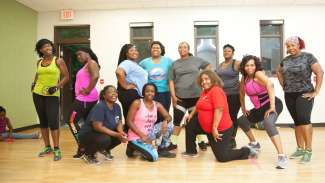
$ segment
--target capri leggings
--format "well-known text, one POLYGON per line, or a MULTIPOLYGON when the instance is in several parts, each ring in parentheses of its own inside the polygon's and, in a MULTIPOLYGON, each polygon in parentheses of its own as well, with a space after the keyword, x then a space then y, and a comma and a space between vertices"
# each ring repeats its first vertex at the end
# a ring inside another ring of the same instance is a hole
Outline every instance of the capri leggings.
POLYGON ((257 109, 252 109, 249 111, 249 115, 247 117, 243 115, 237 120, 238 124, 243 131, 246 132, 250 130, 250 123, 256 123, 263 120, 265 128, 269 137, 272 137, 279 134, 277 129, 275 125, 275 123, 278 117, 282 111, 283 109, 283 105, 281 101, 281 100, 276 97, 275 100, 275 106, 277 114, 275 113, 270 113, 268 117, 264 118, 265 113, 270 107, 270 103, 265 104, 261 107, 257 109))
POLYGON ((288 110, 293 120, 294 120, 295 126, 306 125, 310 124, 311 122, 311 114, 314 102, 314 99, 309 100, 306 98, 302 97, 303 93, 306 93, 304 92, 296 92, 294 93, 285 93, 285 102, 288 110))
POLYGON ((177 104, 175 108, 174 106, 174 117, 173 115, 174 122, 174 126, 180 126, 182 120, 187 110, 190 114, 194 108, 196 104, 196 103, 199 98, 178 98, 181 99, 177 101, 177 104))
POLYGON ((37 113, 39 118, 40 124, 40 128, 50 128, 51 130, 55 130, 59 129, 59 97, 53 96, 44 96, 33 93, 33 99, 36 110, 37 113))

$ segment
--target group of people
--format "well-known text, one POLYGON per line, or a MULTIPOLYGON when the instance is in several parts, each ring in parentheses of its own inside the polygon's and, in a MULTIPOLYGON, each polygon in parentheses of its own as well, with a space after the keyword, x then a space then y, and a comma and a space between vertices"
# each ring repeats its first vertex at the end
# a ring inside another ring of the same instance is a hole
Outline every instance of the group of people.
MULTIPOLYGON (((125 44, 121 49, 116 71, 117 87, 110 85, 105 86, 99 95, 95 87, 99 77, 100 66, 96 54, 89 48, 81 47, 77 49, 76 54, 78 59, 83 66, 76 75, 75 88, 76 97, 72 107, 68 122, 71 131, 78 145, 78 149, 74 158, 82 157, 89 163, 98 163, 96 156, 97 152, 101 153, 107 160, 112 160, 111 150, 121 143, 127 143, 126 154, 129 158, 139 155, 149 161, 157 161, 159 157, 174 158, 182 123, 185 122, 185 137, 186 150, 182 154, 186 156, 194 157, 198 155, 196 143, 202 151, 206 151, 209 144, 217 160, 221 162, 256 157, 261 148, 250 127, 252 123, 263 121, 266 131, 277 151, 278 157, 276 168, 282 169, 286 167, 288 159, 284 152, 280 136, 275 124, 283 108, 281 100, 275 96, 273 83, 264 72, 259 58, 252 55, 246 55, 240 60, 233 59, 235 48, 228 44, 223 47, 224 60, 214 72, 210 63, 191 54, 189 44, 185 42, 180 43, 178 49, 180 58, 173 62, 170 58, 165 56, 165 49, 162 43, 154 40, 150 45, 151 57, 138 62, 139 54, 135 45, 125 44), (244 131, 249 140, 248 145, 236 150, 236 135, 238 126, 244 131), (245 104, 245 94, 249 97, 254 107, 248 111, 245 104), (173 108, 173 118, 169 113, 171 104, 173 108), (243 115, 238 118, 238 112, 241 107, 243 115), (83 117, 84 123, 80 128, 80 121, 83 117), (204 142, 206 136, 209 142, 204 142), (117 99, 121 103, 122 107, 118 104, 117 99), (125 122, 121 122, 124 116, 125 122), (188 117, 184 117, 188 112, 188 117)), ((289 55, 283 59, 278 69, 277 75, 285 94, 285 102, 295 124, 295 132, 297 144, 297 149, 289 158, 300 158, 302 163, 310 162, 312 152, 312 127, 310 119, 314 98, 320 92, 323 76, 323 71, 317 60, 312 54, 300 51, 304 48, 304 41, 298 37, 291 37, 285 41, 289 55), (316 77, 316 83, 314 87, 311 79, 312 72, 316 77)), ((59 147, 59 129, 58 114, 60 89, 69 81, 69 73, 63 60, 55 57, 55 50, 52 42, 46 39, 40 39, 36 45, 36 50, 41 59, 37 62, 37 71, 32 88, 34 103, 40 121, 41 131, 45 146, 38 156, 44 156, 53 152, 55 161, 62 159, 59 147), (50 144, 49 137, 50 128, 53 141, 53 150, 50 144)))

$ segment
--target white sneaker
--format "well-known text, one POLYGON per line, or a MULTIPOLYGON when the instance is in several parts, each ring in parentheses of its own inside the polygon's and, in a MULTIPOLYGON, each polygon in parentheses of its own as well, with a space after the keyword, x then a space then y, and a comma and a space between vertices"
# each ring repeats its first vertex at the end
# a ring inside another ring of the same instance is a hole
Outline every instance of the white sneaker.
POLYGON ((288 163, 288 158, 285 154, 285 156, 278 156, 278 159, 276 168, 279 169, 285 169, 288 163))

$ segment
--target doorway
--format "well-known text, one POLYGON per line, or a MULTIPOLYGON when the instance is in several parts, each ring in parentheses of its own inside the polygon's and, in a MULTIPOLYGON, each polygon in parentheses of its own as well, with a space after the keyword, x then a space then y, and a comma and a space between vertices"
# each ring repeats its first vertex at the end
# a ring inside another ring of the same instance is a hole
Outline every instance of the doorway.
POLYGON ((57 51, 57 56, 61 58, 65 61, 70 77, 69 82, 61 89, 60 102, 60 124, 63 125, 68 121, 69 117, 70 110, 73 102, 75 98, 75 92, 74 92, 76 77, 77 72, 82 68, 82 64, 78 61, 75 53, 78 47, 90 47, 90 25, 80 25, 76 26, 54 26, 54 43, 56 47, 57 51))

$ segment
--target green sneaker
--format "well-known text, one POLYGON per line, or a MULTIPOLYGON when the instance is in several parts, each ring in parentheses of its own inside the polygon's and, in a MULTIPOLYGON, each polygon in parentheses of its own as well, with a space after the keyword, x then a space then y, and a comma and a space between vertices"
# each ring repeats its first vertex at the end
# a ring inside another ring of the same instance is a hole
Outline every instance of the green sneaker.
POLYGON ((56 161, 59 161, 61 158, 61 153, 60 149, 56 148, 58 149, 54 149, 53 151, 54 155, 54 159, 52 160, 56 161))
POLYGON ((41 157, 43 157, 47 155, 52 153, 53 149, 49 146, 48 147, 44 147, 42 151, 40 152, 38 156, 41 157))
POLYGON ((297 148, 295 152, 292 154, 291 154, 289 158, 292 159, 298 158, 304 155, 305 151, 301 148, 297 148))
POLYGON ((308 150, 306 150, 305 149, 304 154, 299 163, 303 164, 307 163, 311 161, 312 151, 308 150))

